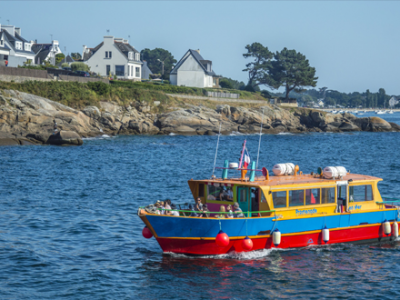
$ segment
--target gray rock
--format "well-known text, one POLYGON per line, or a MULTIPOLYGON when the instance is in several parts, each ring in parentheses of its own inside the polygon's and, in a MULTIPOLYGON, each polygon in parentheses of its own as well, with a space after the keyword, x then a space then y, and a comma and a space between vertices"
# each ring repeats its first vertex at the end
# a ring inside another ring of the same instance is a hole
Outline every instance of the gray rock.
POLYGON ((57 133, 50 135, 46 143, 52 145, 74 145, 78 146, 83 144, 83 142, 80 136, 76 132, 70 131, 61 131, 57 133))
POLYGON ((97 120, 101 117, 101 113, 98 107, 94 106, 88 106, 82 110, 83 113, 89 117, 95 120, 97 120))

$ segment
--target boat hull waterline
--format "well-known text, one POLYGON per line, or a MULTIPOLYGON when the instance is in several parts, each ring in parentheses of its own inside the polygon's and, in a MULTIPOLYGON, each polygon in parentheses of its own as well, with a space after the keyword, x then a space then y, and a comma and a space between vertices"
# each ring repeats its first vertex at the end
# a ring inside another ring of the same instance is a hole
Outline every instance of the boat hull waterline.
POLYGON ((252 251, 264 249, 284 248, 301 248, 314 245, 328 245, 344 243, 365 242, 378 242, 394 240, 393 231, 393 222, 397 219, 398 209, 357 213, 346 213, 327 216, 315 216, 303 218, 285 219, 278 219, 274 216, 270 217, 227 219, 179 217, 152 215, 142 215, 141 218, 156 238, 163 252, 168 252, 192 255, 214 255, 227 254, 233 252, 249 252, 242 247, 243 239, 247 236, 252 239, 253 245, 252 251), (223 247, 218 246, 214 239, 221 228, 230 238, 229 246, 223 247), (272 232, 277 229, 281 232, 281 243, 277 246, 273 245, 272 232), (391 223, 392 230, 389 235, 385 235, 382 223, 387 220, 391 223), (325 242, 322 239, 322 231, 325 227, 329 229, 329 241, 325 242))

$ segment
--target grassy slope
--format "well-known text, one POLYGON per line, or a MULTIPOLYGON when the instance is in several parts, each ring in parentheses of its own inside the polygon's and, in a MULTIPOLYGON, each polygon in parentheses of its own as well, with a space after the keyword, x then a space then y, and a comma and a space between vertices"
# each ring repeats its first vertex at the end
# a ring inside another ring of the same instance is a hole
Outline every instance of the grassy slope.
MULTIPOLYGON (((165 93, 195 95, 204 96, 204 89, 184 87, 180 87, 169 85, 161 85, 145 83, 117 82, 109 85, 100 82, 90 83, 64 82, 48 81, 49 82, 35 81, 28 81, 23 83, 7 82, 0 81, 0 89, 11 89, 36 95, 56 101, 76 109, 81 109, 87 106, 99 106, 99 101, 114 101, 121 105, 127 105, 133 101, 138 101, 152 103, 155 101, 160 101, 161 105, 157 107, 156 112, 162 112, 172 106, 177 107, 183 107, 187 105, 203 105, 214 109, 219 103, 215 102, 180 98, 180 99, 170 97, 165 93)), ((240 98, 266 100, 258 93, 252 93, 244 91, 234 91, 242 93, 240 98)), ((248 107, 260 105, 241 104, 239 105, 248 107)))

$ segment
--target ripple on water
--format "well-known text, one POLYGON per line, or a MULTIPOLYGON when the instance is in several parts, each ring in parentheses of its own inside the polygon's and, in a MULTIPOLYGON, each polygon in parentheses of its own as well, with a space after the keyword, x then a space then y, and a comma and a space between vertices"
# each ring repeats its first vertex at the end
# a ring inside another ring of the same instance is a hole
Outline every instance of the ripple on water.
MULTIPOLYGON (((210 178, 216 147, 217 136, 174 136, 124 136, 87 139, 81 148, 44 146, 0 148, 0 284, 1 298, 65 299, 136 298, 140 299, 179 298, 231 298, 235 299, 286 298, 388 298, 395 299, 399 297, 400 271, 397 262, 400 257, 400 244, 353 246, 341 245, 282 250, 266 250, 209 257, 197 257, 162 253, 155 239, 145 240, 141 234, 143 224, 136 214, 138 207, 159 200, 169 199, 178 204, 192 201, 187 183, 189 178, 210 178)), ((308 173, 329 165, 343 165, 354 173, 370 174, 384 179, 380 186, 384 195, 395 197, 400 195, 400 171, 396 149, 400 149, 399 133, 360 133, 350 134, 262 135, 259 164, 271 169, 274 164, 289 161, 299 165, 301 171, 308 173)), ((237 161, 243 140, 247 138, 247 147, 253 160, 257 155, 259 135, 234 134, 220 137, 217 165, 222 165, 224 160, 237 161)))

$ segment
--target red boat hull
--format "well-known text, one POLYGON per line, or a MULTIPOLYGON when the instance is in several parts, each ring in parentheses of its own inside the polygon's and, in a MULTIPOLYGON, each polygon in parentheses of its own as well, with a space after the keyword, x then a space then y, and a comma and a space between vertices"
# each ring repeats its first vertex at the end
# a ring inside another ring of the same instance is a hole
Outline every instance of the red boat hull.
MULTIPOLYGON (((346 243, 370 243, 394 240, 393 236, 384 234, 381 224, 334 230, 330 230, 330 240, 326 243, 322 241, 322 231, 282 235, 281 242, 277 247, 272 244, 272 236, 263 236, 250 237, 253 242, 253 248, 249 251, 277 248, 281 249, 288 248, 295 248, 304 247, 312 245, 318 245, 346 243)), ((176 238, 156 238, 159 244, 164 252, 168 252, 195 255, 215 255, 224 254, 232 252, 249 252, 242 248, 242 238, 238 239, 231 238, 228 246, 224 247, 220 247, 215 243, 215 239, 198 239, 176 238)))

